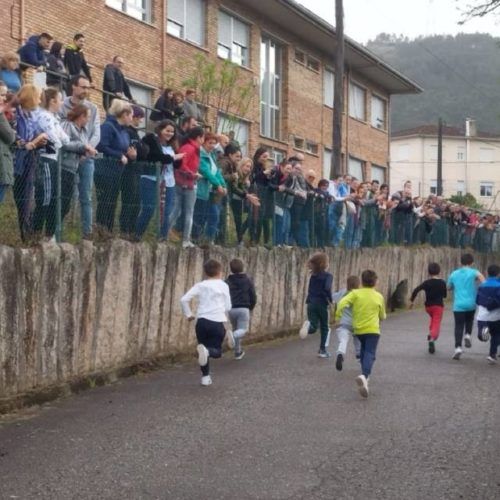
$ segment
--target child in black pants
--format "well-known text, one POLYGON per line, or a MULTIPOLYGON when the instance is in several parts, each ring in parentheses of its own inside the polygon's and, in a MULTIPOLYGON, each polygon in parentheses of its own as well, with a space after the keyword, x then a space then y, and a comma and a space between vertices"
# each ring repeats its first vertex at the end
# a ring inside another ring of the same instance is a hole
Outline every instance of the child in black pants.
MULTIPOLYGON (((196 330, 198 359, 202 374, 201 385, 206 386, 212 385, 212 381, 209 370, 209 358, 220 358, 222 354, 222 343, 226 334, 224 324, 227 320, 226 314, 231 308, 231 300, 228 286, 222 279, 222 266, 220 262, 211 259, 204 263, 204 272, 207 279, 196 284, 181 298, 181 306, 186 317, 191 321, 195 319, 190 308, 190 302, 194 297, 198 298, 196 330)), ((231 331, 227 334, 232 336, 231 331)))

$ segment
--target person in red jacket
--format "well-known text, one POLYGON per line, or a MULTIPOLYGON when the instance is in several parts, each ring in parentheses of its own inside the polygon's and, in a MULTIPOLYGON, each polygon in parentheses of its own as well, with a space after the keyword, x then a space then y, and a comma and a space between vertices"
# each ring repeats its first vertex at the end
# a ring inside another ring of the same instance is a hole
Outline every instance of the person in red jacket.
POLYGON ((174 172, 176 188, 175 202, 170 221, 170 228, 174 226, 181 213, 184 213, 184 219, 182 245, 184 249, 195 246, 191 241, 191 232, 192 228, 194 207, 196 200, 196 182, 199 176, 198 172, 200 164, 200 147, 204 140, 204 131, 202 127, 195 127, 188 132, 184 142, 179 150, 180 154, 184 153, 181 165, 174 172))

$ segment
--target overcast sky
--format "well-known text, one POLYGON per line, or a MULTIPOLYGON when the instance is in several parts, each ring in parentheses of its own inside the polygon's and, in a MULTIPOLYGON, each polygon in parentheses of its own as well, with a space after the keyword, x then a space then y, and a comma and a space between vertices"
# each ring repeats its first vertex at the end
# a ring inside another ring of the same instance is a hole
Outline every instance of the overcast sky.
MULTIPOLYGON (((401 34, 414 38, 420 35, 468 33, 480 32, 487 33, 497 36, 500 31, 500 17, 491 14, 483 19, 475 19, 462 26, 457 24, 461 16, 458 7, 462 7, 476 0, 411 0, 344 0, 345 20, 345 34, 356 41, 364 44, 381 32, 401 34)), ((335 0, 296 0, 334 25, 335 17, 335 0)))

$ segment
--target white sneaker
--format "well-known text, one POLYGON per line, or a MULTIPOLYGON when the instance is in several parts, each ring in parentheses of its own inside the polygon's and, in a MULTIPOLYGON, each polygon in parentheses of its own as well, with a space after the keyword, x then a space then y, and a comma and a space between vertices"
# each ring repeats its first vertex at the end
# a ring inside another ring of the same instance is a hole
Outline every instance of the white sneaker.
POLYGON ((457 360, 459 360, 463 352, 462 348, 461 347, 457 347, 455 350, 454 354, 452 359, 457 360))
POLYGON ((199 343, 197 347, 198 357, 198 362, 200 366, 206 366, 208 361, 209 354, 208 351, 204 345, 200 344, 199 343))
POLYGON ((226 338, 227 344, 230 349, 233 349, 235 345, 235 341, 233 333, 233 331, 229 329, 227 330, 226 331, 226 338))
POLYGON ((304 340, 305 339, 307 338, 309 330, 310 324, 311 323, 307 320, 306 320, 301 328, 299 332, 299 337, 304 340))
POLYGON ((204 386, 209 386, 212 384, 212 380, 210 375, 206 376, 203 376, 201 379, 201 385, 204 386))
POLYGON ((368 385, 368 381, 364 375, 359 375, 356 379, 356 384, 357 382, 359 392, 362 397, 367 398, 369 393, 368 385))
POLYGON ((196 246, 190 241, 183 241, 182 244, 182 248, 193 248, 196 246))
POLYGON ((497 359, 490 356, 489 357, 488 355, 487 360, 490 365, 493 365, 497 363, 497 359))
POLYGON ((466 348, 471 348, 472 344, 471 343, 471 335, 469 334, 465 334, 464 337, 464 344, 466 348))

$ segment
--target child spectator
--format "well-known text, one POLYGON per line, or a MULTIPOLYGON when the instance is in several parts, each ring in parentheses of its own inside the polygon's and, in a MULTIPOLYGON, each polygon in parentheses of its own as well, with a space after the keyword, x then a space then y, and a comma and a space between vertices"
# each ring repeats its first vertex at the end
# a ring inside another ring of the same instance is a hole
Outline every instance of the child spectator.
POLYGON ((462 348, 462 339, 467 348, 471 348, 471 336, 476 304, 477 287, 480 282, 485 281, 483 275, 476 269, 472 268, 474 261, 472 254, 464 254, 461 258, 461 267, 452 272, 448 280, 448 288, 453 291, 453 310, 455 322, 455 351, 452 359, 459 360, 463 353, 462 348))
POLYGON ((429 263, 428 270, 429 278, 414 289, 410 298, 410 309, 413 308, 414 301, 419 292, 423 290, 425 293, 425 309, 430 318, 428 341, 428 350, 430 354, 435 353, 435 343, 439 337, 442 318, 444 310, 444 300, 447 296, 446 282, 438 277, 441 271, 440 267, 438 263, 429 263))
MULTIPOLYGON (((222 266, 220 262, 210 259, 204 263, 204 272, 207 278, 193 286, 181 299, 182 311, 189 321, 195 320, 189 304, 194 297, 198 299, 196 330, 198 359, 202 374, 201 383, 204 387, 212 384, 209 368, 209 358, 220 358, 222 354, 222 343, 226 334, 224 324, 227 319, 226 314, 231 308, 231 299, 228 285, 222 279, 222 266)), ((232 345, 234 342, 230 340, 228 344, 232 345)))
MULTIPOLYGON (((340 319, 340 323, 335 332, 339 343, 338 346, 336 356, 336 370, 341 371, 343 367, 343 363, 345 359, 349 337, 353 335, 352 316, 352 307, 346 307, 340 319)), ((349 276, 347 279, 347 288, 339 291, 332 295, 333 302, 337 303, 351 291, 360 287, 360 281, 358 276, 349 276)), ((353 340, 357 359, 360 359, 360 340, 354 335, 353 340)))
POLYGON ((361 344, 360 357, 362 372, 356 379, 361 396, 367 398, 369 393, 368 382, 376 356, 376 351, 380 336, 380 320, 384 320, 386 316, 384 300, 383 296, 374 289, 377 281, 377 276, 375 272, 371 270, 364 270, 361 277, 362 287, 357 290, 353 290, 344 297, 338 305, 336 315, 337 321, 341 318, 346 307, 352 307, 353 327, 354 335, 357 336, 361 344))
POLYGON ((307 319, 304 323, 299 333, 301 339, 305 339, 308 335, 316 332, 319 325, 321 336, 318 357, 323 358, 329 358, 330 354, 326 349, 328 343, 330 331, 329 328, 329 306, 332 302, 332 291, 333 275, 327 272, 328 266, 328 257, 324 252, 319 252, 312 255, 308 263, 311 274, 306 302, 307 306, 307 319))
POLYGON ((488 267, 487 273, 489 277, 479 286, 476 301, 478 305, 478 325, 485 322, 490 332, 490 349, 487 359, 490 364, 496 364, 498 349, 500 345, 500 281, 499 277, 500 273, 500 266, 493 264, 488 267))
POLYGON ((244 272, 244 263, 239 259, 233 259, 230 263, 231 274, 226 281, 229 287, 231 299, 232 307, 228 314, 233 330, 233 335, 228 337, 229 341, 234 337, 234 355, 236 360, 242 359, 245 354, 241 346, 241 341, 249 329, 250 313, 254 308, 256 304, 256 294, 254 285, 252 281, 244 272))

